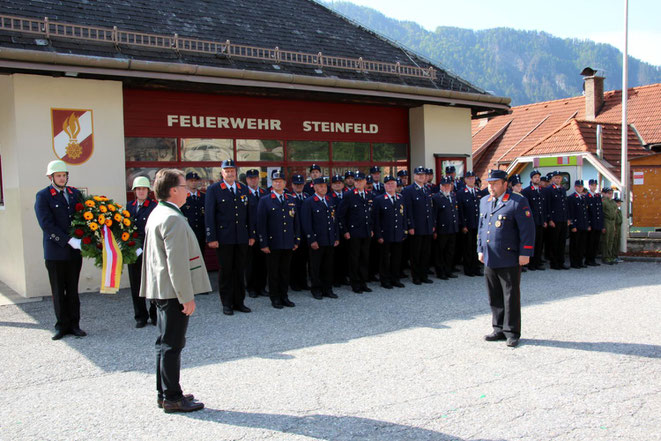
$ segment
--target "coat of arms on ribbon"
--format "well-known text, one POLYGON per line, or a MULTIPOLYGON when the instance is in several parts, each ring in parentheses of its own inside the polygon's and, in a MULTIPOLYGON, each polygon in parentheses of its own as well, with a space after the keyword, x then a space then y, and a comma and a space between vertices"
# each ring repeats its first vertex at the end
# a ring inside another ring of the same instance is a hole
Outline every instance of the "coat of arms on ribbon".
POLYGON ((93 111, 82 109, 52 109, 51 110, 53 149, 57 157, 67 163, 76 165, 84 163, 91 157, 94 148, 93 135, 93 111))

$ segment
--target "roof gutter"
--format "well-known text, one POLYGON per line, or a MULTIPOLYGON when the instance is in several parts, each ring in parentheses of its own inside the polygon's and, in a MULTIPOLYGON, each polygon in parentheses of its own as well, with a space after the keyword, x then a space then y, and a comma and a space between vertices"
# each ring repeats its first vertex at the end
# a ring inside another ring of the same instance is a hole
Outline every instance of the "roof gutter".
POLYGON ((105 75, 135 77, 218 84, 304 90, 378 96, 440 103, 472 107, 487 108, 500 113, 509 113, 511 98, 482 94, 443 90, 378 82, 372 82, 323 77, 266 72, 198 65, 100 57, 28 50, 0 47, 0 67, 105 75))

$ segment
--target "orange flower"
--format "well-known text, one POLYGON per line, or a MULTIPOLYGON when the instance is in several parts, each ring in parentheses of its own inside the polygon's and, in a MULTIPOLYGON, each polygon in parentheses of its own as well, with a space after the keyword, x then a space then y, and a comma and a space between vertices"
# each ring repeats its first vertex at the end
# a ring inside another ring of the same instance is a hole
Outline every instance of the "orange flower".
POLYGON ((106 219, 104 215, 102 214, 100 215, 99 215, 97 219, 99 223, 100 224, 104 224, 106 219))
POLYGON ((112 225, 112 220, 110 219, 106 219, 105 224, 107 227, 111 227, 112 225))
POLYGON ((88 211, 83 214, 84 219, 90 221, 88 220, 92 220, 94 216, 91 212, 88 211))
POLYGON ((131 221, 128 219, 124 219, 123 221, 124 225, 128 227, 129 226, 131 225, 131 221))
POLYGON ((96 201, 101 202, 103 199, 102 198, 98 196, 95 196, 92 198, 96 201))
POLYGON ((128 210, 123 210, 122 213, 123 216, 126 217, 130 217, 130 212, 126 211, 128 210))
POLYGON ((89 224, 89 228, 93 231, 96 231, 99 227, 98 223, 92 222, 89 224))
POLYGON ((110 204, 107 205, 108 210, 112 211, 112 212, 116 211, 116 207, 114 205, 110 204))
POLYGON ((128 240, 130 236, 128 232, 124 232, 121 237, 122 241, 126 241, 128 240))
POLYGON ((85 205, 90 208, 95 206, 95 202, 92 200, 87 200, 86 202, 85 200, 85 205))
POLYGON ((106 206, 102 205, 101 206, 100 204, 99 209, 102 213, 106 213, 107 211, 107 210, 106 206))
POLYGON ((116 222, 122 222, 122 216, 118 213, 116 213, 113 218, 116 222))

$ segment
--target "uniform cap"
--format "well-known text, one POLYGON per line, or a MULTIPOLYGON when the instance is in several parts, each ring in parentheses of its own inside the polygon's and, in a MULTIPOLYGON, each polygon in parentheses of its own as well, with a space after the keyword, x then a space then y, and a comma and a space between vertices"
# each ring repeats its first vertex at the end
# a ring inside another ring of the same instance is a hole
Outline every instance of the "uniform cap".
POLYGON ((397 178, 396 180, 397 184, 397 186, 403 186, 403 182, 402 182, 401 178, 397 178))
POLYGON ((447 184, 451 185, 454 183, 453 178, 445 176, 447 177, 442 177, 440 180, 440 184, 443 185, 447 184))
POLYGON ((589 185, 597 185, 598 183, 599 182, 595 179, 590 179, 589 181, 589 185))
POLYGON ((397 176, 400 177, 404 176, 408 176, 408 171, 404 169, 403 170, 399 170, 397 173, 397 176))
POLYGON ((251 169, 246 172, 246 177, 259 177, 259 170, 255 169, 251 169))
POLYGON ((420 166, 414 169, 414 174, 426 174, 426 169, 424 167, 420 166))
POLYGON ((316 164, 312 164, 310 167, 309 171, 312 172, 314 170, 316 170, 321 171, 321 167, 320 166, 316 164))
POLYGON ((236 168, 236 165, 234 161, 230 159, 228 159, 223 161, 221 167, 222 169, 231 168, 236 168))
POLYGON ((188 172, 185 177, 186 180, 197 179, 199 180, 200 178, 198 174, 199 173, 193 172, 188 172))
POLYGON ((313 179, 312 182, 314 185, 321 184, 326 184, 326 178, 322 177, 320 177, 313 179))
POLYGON ((378 166, 372 166, 370 169, 370 173, 380 173, 381 171, 380 167, 378 166))
POLYGON ((550 175, 552 177, 556 176, 561 175, 560 171, 556 170, 555 170, 551 172, 550 175))
POLYGON ((535 169, 536 170, 533 170, 530 174, 530 178, 531 178, 535 175, 540 175, 541 177, 541 173, 540 171, 535 169))
POLYGON ((624 202, 619 198, 614 198, 613 201, 616 202, 624 202))
POLYGON ((465 177, 476 177, 475 172, 471 171, 467 171, 465 174, 465 177))
POLYGON ((541 176, 540 179, 541 181, 548 182, 549 180, 548 176, 541 176))
POLYGON ((384 184, 391 181, 396 181, 396 178, 391 175, 387 175, 383 180, 384 184))
POLYGON ((445 170, 447 174, 448 173, 452 173, 456 172, 456 170, 455 166, 446 166, 445 170))
POLYGON ((584 181, 582 180, 576 180, 574 184, 576 186, 584 186, 584 181))
POLYGON ((57 172, 64 172, 68 173, 68 170, 65 162, 61 160, 54 160, 48 163, 46 175, 49 176, 57 172))
POLYGON ((355 174, 355 180, 362 180, 366 179, 366 177, 364 173, 359 171, 356 171, 355 174))
POLYGON ((334 183, 339 182, 343 182, 343 177, 340 175, 334 175, 333 177, 332 175, 331 182, 334 183))
POLYGON ((355 175, 353 171, 346 171, 344 177, 346 179, 350 177, 352 178, 356 176, 355 175))
POLYGON ((133 179, 132 191, 133 190, 137 189, 135 188, 144 187, 150 189, 150 181, 148 177, 143 176, 139 176, 133 179))
POLYGON ((303 184, 305 183, 305 179, 302 175, 298 174, 292 176, 292 183, 295 184, 303 184))
POLYGON ((285 174, 283 172, 279 171, 276 171, 272 173, 271 180, 278 180, 276 179, 286 180, 285 174))
POLYGON ((612 193, 613 191, 613 189, 609 187, 606 187, 602 189, 602 193, 612 193))
POLYGON ((501 170, 493 169, 489 171, 489 175, 488 176, 487 181, 493 181, 500 180, 507 181, 507 173, 503 170, 501 170))
POLYGON ((371 184, 374 182, 374 181, 371 175, 366 177, 366 183, 371 184))
POLYGON ((521 175, 515 174, 509 178, 509 182, 511 185, 515 185, 523 183, 522 182, 520 176, 521 175))

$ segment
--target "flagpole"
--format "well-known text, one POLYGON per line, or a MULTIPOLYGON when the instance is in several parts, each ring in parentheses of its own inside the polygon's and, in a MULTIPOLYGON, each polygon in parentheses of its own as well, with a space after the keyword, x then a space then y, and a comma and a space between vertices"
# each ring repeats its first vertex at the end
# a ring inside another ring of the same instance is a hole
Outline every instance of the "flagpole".
POLYGON ((621 226, 620 243, 619 247, 621 252, 627 252, 627 242, 629 234, 629 175, 628 152, 628 135, 627 112, 628 90, 628 0, 624 0, 624 36, 623 59, 622 94, 622 131, 621 170, 621 192, 622 206, 621 208, 623 221, 621 226))

